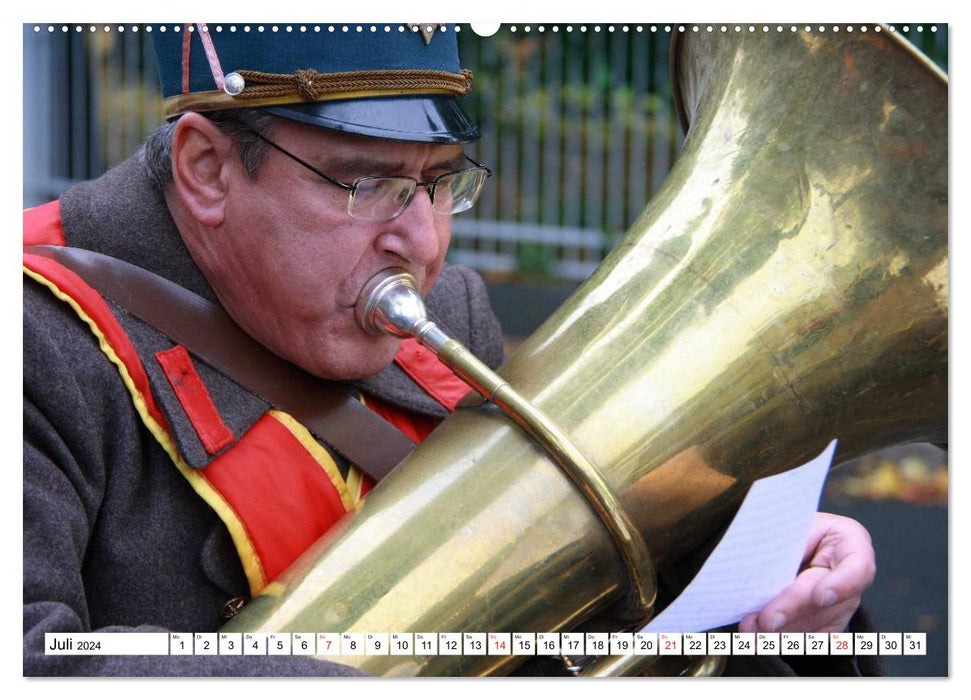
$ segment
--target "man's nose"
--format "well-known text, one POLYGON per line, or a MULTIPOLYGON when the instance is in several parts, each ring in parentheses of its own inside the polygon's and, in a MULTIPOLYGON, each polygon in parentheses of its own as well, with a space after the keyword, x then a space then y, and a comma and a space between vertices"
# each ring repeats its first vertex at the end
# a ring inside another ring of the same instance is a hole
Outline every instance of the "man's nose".
POLYGON ((436 213, 433 209, 430 190, 424 187, 419 187, 408 205, 400 215, 386 224, 386 231, 379 240, 383 250, 394 254, 416 265, 427 266, 437 262, 444 252, 442 248, 448 244, 443 234, 444 216, 436 213))

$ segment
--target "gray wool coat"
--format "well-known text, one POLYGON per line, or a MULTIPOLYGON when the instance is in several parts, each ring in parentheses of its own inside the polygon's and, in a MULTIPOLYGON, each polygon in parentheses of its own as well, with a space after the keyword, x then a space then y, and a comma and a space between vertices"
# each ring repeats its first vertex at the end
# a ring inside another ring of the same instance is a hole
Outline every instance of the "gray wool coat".
MULTIPOLYGON (((224 610, 231 599, 248 596, 248 584, 228 531, 213 510, 196 494, 142 422, 116 369, 98 347, 97 339, 70 308, 42 286, 25 278, 23 327, 24 675, 193 675, 354 675, 358 672, 342 665, 299 657, 45 656, 44 632, 135 631, 215 632, 224 622, 224 610)), ((152 185, 136 155, 98 180, 71 187, 61 199, 62 221, 68 244, 112 255, 155 272, 214 302, 216 297, 184 247, 160 192, 152 185)), ((480 278, 469 269, 447 265, 427 302, 442 326, 494 367, 502 361, 501 333, 480 278)), ((174 344, 160 333, 114 306, 115 314, 140 354, 155 395, 175 433, 180 451, 192 467, 205 467, 208 457, 152 355, 174 344)), ((225 422, 237 438, 269 408, 261 400, 193 358, 225 422)), ((361 390, 426 415, 444 416, 446 411, 394 365, 361 385, 361 390)))

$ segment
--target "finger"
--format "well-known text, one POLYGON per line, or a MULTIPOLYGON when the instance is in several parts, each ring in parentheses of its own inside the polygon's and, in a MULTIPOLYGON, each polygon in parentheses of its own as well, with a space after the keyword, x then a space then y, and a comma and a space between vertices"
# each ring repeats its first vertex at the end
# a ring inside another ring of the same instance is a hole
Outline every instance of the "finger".
POLYGON ((870 534, 862 524, 853 519, 828 513, 817 513, 808 537, 804 554, 804 567, 812 564, 834 568, 834 564, 846 556, 857 554, 872 556, 873 550, 870 534))
POLYGON ((739 631, 748 633, 760 631, 757 625, 757 621, 758 613, 748 613, 739 621, 738 626, 739 631))
POLYGON ((808 569, 799 574, 794 582, 768 603, 755 617, 755 631, 771 632, 786 631, 796 631, 794 625, 802 623, 811 618, 817 607, 813 601, 812 596, 817 583, 825 576, 825 569, 808 569))
POLYGON ((820 569, 825 574, 816 580, 812 593, 812 599, 818 607, 827 607, 854 598, 858 598, 874 581, 876 570, 875 560, 872 551, 866 552, 852 552, 844 554, 835 567, 828 571, 820 569))
POLYGON ((808 616, 794 621, 786 628, 780 631, 823 632, 841 632, 845 630, 851 618, 859 606, 860 598, 853 598, 825 608, 811 608, 808 616))

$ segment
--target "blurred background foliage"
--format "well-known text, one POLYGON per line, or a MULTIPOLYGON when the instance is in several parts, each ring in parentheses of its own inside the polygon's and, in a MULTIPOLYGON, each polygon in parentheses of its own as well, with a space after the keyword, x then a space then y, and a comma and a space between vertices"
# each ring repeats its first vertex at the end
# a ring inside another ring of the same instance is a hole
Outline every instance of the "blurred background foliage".
MULTIPOLYGON (((670 25, 504 25, 494 36, 479 37, 465 25, 458 35, 462 63, 475 73, 475 87, 465 104, 481 125, 484 137, 470 148, 473 156, 490 166, 495 173, 476 209, 456 219, 451 259, 472 266, 491 279, 577 283, 589 276, 654 195, 674 162, 683 137, 673 105, 669 63, 670 25)), ((151 25, 25 25, 24 30, 25 141, 24 206, 54 198, 72 182, 95 177, 133 152, 161 118, 161 104, 148 36, 151 25)), ((948 26, 900 23, 893 27, 947 71, 948 26)))

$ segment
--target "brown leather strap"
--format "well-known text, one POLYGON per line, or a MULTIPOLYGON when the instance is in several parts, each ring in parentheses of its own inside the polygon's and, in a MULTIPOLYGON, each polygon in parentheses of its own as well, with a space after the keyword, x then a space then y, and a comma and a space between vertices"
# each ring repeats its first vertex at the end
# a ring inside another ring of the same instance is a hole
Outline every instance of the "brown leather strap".
POLYGON ((290 414, 376 481, 387 475, 415 446, 402 432, 363 405, 348 386, 321 380, 270 352, 239 328, 220 307, 166 279, 124 261, 88 250, 55 246, 27 246, 24 251, 53 259, 73 271, 98 292, 127 310, 270 404, 290 414))

